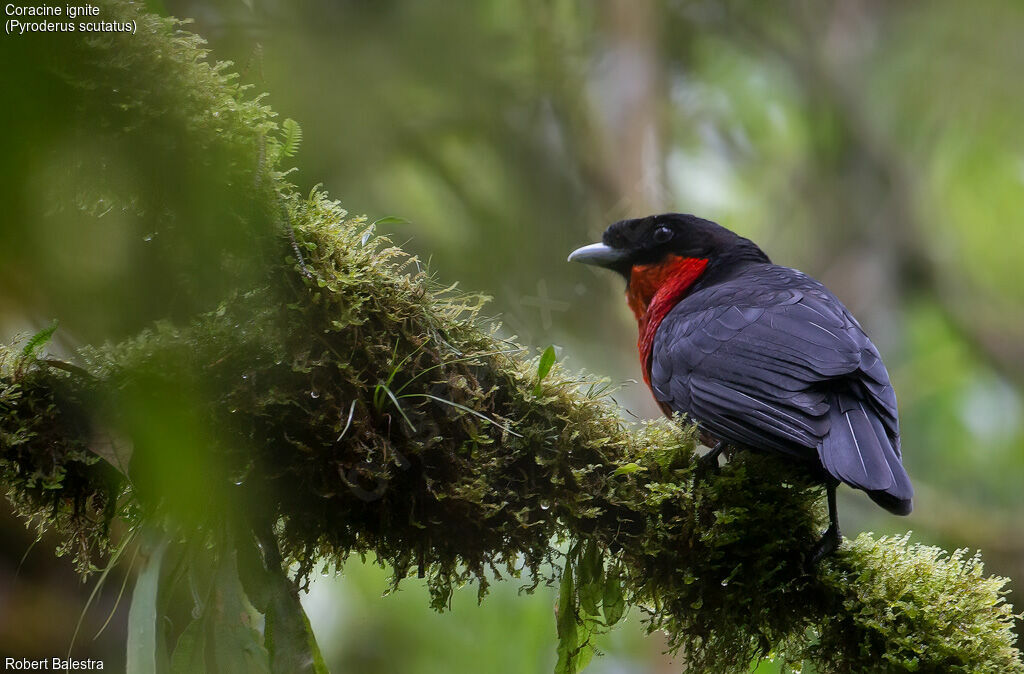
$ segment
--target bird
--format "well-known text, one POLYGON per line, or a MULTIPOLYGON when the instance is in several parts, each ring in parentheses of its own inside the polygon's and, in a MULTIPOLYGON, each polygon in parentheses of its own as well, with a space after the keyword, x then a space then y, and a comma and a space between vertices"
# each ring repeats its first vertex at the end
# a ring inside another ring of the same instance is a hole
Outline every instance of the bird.
POLYGON ((774 264, 758 245, 716 223, 690 214, 668 213, 616 222, 604 231, 601 242, 576 249, 567 260, 614 270, 626 279, 626 298, 639 327, 638 346, 643 378, 665 415, 684 414, 699 425, 701 443, 713 448, 702 460, 715 467, 724 448, 769 452, 807 466, 825 483, 830 524, 808 554, 811 566, 838 549, 842 540, 836 505, 836 488, 840 483, 864 491, 876 503, 895 515, 909 515, 913 506, 913 488, 902 462, 897 399, 879 351, 847 308, 821 282, 796 269, 774 264))

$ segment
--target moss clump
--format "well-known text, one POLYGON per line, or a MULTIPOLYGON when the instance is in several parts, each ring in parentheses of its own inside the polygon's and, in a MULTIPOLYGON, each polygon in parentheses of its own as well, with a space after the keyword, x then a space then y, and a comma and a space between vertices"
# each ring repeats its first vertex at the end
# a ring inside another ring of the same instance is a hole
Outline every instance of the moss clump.
POLYGON ((969 556, 965 549, 950 554, 936 547, 909 544, 909 536, 875 539, 865 534, 843 547, 842 554, 824 568, 819 579, 824 589, 836 603, 820 619, 818 640, 807 647, 807 653, 824 671, 929 672, 1024 672, 1014 645, 1014 612, 1006 600, 1006 579, 984 576, 980 555, 969 556))
MULTIPOLYGON (((665 421, 630 428, 599 388, 556 366, 543 378, 520 347, 502 339, 480 313, 482 298, 441 289, 405 256, 318 189, 303 199, 264 155, 270 113, 245 97, 220 66, 203 66, 201 43, 160 20, 145 18, 143 39, 122 43, 133 62, 153 69, 174 53, 176 75, 122 103, 152 112, 153 99, 239 111, 214 122, 205 114, 180 114, 171 137, 157 123, 145 128, 157 146, 182 131, 237 160, 235 177, 219 187, 236 196, 252 188, 251 200, 236 214, 262 243, 260 274, 237 278, 210 309, 188 320, 158 322, 129 340, 80 351, 86 375, 75 375, 38 360, 6 361, 0 371, 0 475, 23 510, 83 542, 81 553, 106 544, 105 518, 185 521, 202 537, 222 512, 243 513, 256 531, 272 530, 287 563, 296 563, 301 581, 319 564, 341 567, 350 554, 373 555, 394 569, 396 583, 414 573, 425 579, 437 609, 446 607, 454 586, 475 579, 483 596, 490 574, 546 580, 547 562, 562 564, 565 582, 559 624, 565 670, 584 659, 589 634, 633 604, 643 607, 650 629, 663 629, 696 671, 744 671, 752 658, 775 653, 794 663, 809 657, 820 671, 1022 671, 1001 592, 1004 580, 982 577, 978 563, 889 540, 857 539, 809 576, 804 559, 820 527, 820 489, 793 467, 771 457, 741 454, 716 473, 702 472, 693 460, 694 429, 665 421), (130 483, 89 453, 96 427, 131 439, 130 483), (563 561, 555 543, 566 541, 572 553, 563 561)), ((109 82, 127 76, 107 41, 82 40, 84 77, 109 82)))
POLYGON ((102 442, 101 436, 81 406, 83 383, 63 371, 39 366, 32 356, 0 346, 0 483, 17 512, 38 529, 55 528, 65 535, 57 554, 71 554, 82 574, 90 571, 90 559, 109 551, 109 526, 116 514, 125 483, 120 474, 90 449, 90 444, 102 442))
POLYGON ((753 658, 767 654, 803 631, 808 619, 823 602, 805 568, 805 553, 812 547, 819 529, 816 504, 821 489, 800 473, 770 457, 741 453, 713 476, 676 471, 652 471, 651 481, 640 486, 648 522, 643 540, 627 544, 622 554, 628 568, 635 601, 652 608, 650 627, 666 630, 670 646, 686 653, 687 662, 698 671, 745 671, 753 658))

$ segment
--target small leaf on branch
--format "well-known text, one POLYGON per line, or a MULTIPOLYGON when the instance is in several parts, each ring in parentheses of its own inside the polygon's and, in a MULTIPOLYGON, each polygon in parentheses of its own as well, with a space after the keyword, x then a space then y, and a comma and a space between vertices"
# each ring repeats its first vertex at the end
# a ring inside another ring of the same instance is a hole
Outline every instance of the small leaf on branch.
POLYGON ((632 462, 618 467, 613 473, 613 476, 628 475, 643 469, 639 464, 632 462))
POLYGON ((371 223, 371 227, 384 224, 407 224, 410 222, 404 218, 396 216, 385 216, 378 219, 371 223))
POLYGON ((554 346, 548 346, 544 351, 539 359, 537 371, 537 382, 534 388, 534 395, 538 397, 542 394, 541 384, 550 372, 556 360, 556 355, 554 346))

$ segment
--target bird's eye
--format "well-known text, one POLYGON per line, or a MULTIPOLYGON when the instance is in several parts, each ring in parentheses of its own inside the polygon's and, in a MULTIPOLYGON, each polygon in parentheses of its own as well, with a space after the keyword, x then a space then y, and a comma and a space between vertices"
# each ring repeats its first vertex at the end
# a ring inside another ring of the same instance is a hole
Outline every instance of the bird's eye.
POLYGON ((670 228, 665 226, 660 226, 654 231, 653 238, 656 243, 663 244, 672 239, 674 234, 670 228))

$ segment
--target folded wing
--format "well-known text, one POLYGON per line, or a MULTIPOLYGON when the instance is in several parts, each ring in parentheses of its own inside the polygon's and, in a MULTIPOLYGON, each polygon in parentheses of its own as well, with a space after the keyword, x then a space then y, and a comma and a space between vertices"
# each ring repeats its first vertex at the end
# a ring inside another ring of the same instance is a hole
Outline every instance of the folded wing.
POLYGON ((650 364, 651 386, 656 398, 672 410, 689 414, 710 433, 730 443, 758 449, 767 449, 810 460, 817 458, 826 471, 839 480, 868 492, 878 503, 895 512, 909 512, 912 488, 900 460, 899 434, 895 395, 877 350, 843 305, 823 285, 796 271, 770 266, 757 278, 740 278, 702 290, 682 300, 658 327, 650 364))

